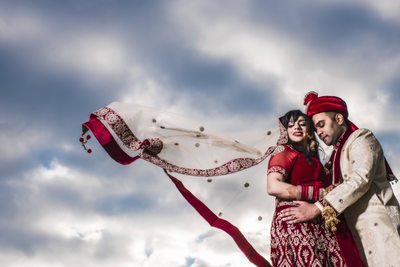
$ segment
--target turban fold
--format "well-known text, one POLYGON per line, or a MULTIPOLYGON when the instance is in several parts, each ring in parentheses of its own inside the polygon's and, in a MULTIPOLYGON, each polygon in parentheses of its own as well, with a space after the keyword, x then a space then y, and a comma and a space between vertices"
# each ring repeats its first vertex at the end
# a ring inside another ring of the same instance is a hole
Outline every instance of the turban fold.
POLYGON ((304 105, 307 105, 306 112, 307 115, 311 117, 315 114, 322 112, 336 112, 341 113, 344 117, 348 118, 348 112, 346 103, 341 98, 333 96, 324 96, 318 97, 317 93, 312 91, 308 93, 305 97, 304 101, 304 105))

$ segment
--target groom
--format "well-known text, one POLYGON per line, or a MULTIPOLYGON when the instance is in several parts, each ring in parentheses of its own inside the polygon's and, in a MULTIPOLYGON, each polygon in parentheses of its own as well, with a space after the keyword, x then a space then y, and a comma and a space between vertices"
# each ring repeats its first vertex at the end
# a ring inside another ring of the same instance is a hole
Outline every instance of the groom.
POLYGON ((396 179, 392 173, 384 157, 381 146, 370 130, 364 129, 358 129, 352 122, 347 119, 348 113, 346 103, 338 97, 328 96, 318 97, 317 93, 311 92, 306 95, 304 105, 308 104, 307 115, 311 117, 314 123, 317 135, 327 146, 334 145, 334 149, 327 166, 332 176, 332 183, 337 186, 321 200, 313 204, 299 201, 299 206, 286 209, 282 219, 290 223, 297 223, 312 220, 320 215, 333 230, 338 222, 336 217, 343 213, 347 223, 355 238, 361 255, 369 266, 400 266, 400 258, 397 254, 400 250, 400 209, 389 182, 396 179))

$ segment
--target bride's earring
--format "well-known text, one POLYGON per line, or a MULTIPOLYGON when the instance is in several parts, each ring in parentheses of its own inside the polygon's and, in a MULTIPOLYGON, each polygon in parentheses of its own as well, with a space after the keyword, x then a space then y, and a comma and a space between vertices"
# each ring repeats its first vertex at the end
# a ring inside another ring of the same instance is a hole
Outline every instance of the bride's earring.
POLYGON ((310 144, 309 146, 311 151, 316 151, 317 149, 317 144, 313 135, 311 137, 308 133, 307 136, 308 137, 310 141, 309 144, 310 144))

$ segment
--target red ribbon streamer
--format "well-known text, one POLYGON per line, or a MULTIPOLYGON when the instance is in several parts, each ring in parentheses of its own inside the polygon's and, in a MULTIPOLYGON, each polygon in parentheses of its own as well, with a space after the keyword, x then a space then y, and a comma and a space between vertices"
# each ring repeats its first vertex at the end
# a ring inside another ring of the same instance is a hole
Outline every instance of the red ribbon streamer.
MULTIPOLYGON (((235 242, 248 259, 254 264, 259 267, 272 267, 272 265, 254 249, 237 227, 232 224, 228 221, 220 218, 213 213, 210 209, 187 189, 180 180, 169 174, 164 170, 167 175, 175 185, 181 194, 188 202, 211 226, 222 230, 232 237, 235 242)), ((109 155, 116 161, 121 164, 126 165, 136 161, 140 156, 131 157, 123 151, 104 125, 95 116, 91 116, 89 122, 84 123, 83 125, 90 129, 96 138, 109 155)))

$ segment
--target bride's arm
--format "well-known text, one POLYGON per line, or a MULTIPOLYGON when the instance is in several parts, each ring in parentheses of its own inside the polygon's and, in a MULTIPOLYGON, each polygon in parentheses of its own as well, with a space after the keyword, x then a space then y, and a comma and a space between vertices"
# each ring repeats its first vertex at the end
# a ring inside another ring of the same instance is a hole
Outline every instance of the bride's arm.
POLYGON ((324 187, 315 185, 308 186, 302 185, 297 186, 284 182, 285 178, 282 174, 276 172, 272 172, 267 175, 267 191, 269 195, 272 195, 282 199, 292 200, 317 201, 323 197, 323 192, 329 192, 336 186, 332 185, 325 189, 324 187))
POLYGON ((272 172, 267 175, 267 191, 269 195, 272 195, 282 199, 286 199, 290 200, 298 198, 297 197, 297 186, 284 182, 284 176, 280 173, 276 172, 272 172))

